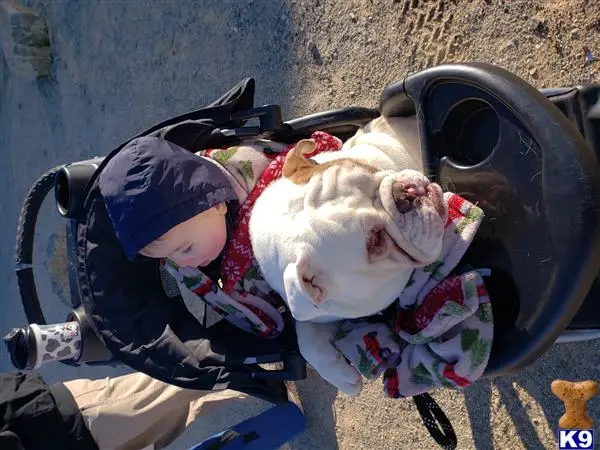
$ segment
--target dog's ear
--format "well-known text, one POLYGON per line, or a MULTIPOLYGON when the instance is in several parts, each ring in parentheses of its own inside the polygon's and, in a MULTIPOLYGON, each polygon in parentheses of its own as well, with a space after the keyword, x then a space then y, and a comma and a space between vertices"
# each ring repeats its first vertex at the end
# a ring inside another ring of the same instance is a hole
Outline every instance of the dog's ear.
POLYGON ((282 175, 297 184, 304 184, 308 182, 318 164, 306 158, 304 155, 312 152, 316 147, 315 142, 309 139, 303 139, 296 144, 295 148, 288 153, 282 169, 282 175))

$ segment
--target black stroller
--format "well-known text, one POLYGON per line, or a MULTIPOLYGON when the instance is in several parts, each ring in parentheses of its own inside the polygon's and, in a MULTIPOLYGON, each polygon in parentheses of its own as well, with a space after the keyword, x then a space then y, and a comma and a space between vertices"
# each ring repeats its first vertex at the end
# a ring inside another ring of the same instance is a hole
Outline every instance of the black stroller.
MULTIPOLYGON (((600 309, 595 306, 600 288, 597 276, 600 265, 600 178, 597 154, 600 150, 600 86, 594 85, 539 91, 507 71, 488 64, 459 64, 430 68, 385 88, 378 109, 350 107, 283 121, 279 105, 253 107, 254 80, 244 80, 217 101, 202 109, 165 121, 138 135, 159 135, 191 151, 229 146, 245 138, 259 136, 291 144, 319 129, 347 140, 360 127, 378 116, 418 116, 424 162, 437 182, 483 208, 487 216, 462 262, 475 267, 491 267, 492 276, 486 280, 494 315, 494 342, 485 377, 508 375, 534 362, 554 342, 600 338, 600 309)), ((38 298, 32 268, 33 237, 38 211, 47 193, 54 188, 58 210, 66 220, 73 311, 68 320, 79 320, 84 337, 82 357, 66 364, 124 364, 166 382, 195 389, 236 389, 276 403, 288 401, 284 381, 306 378, 306 366, 296 346, 294 330, 287 330, 277 340, 260 340, 207 313, 205 323, 199 323, 186 309, 179 295, 159 271, 157 262, 129 262, 118 244, 99 193, 98 176, 106 163, 123 145, 104 157, 57 167, 44 174, 28 193, 21 213, 17 239, 17 273, 24 310, 30 323, 46 323, 38 298), (267 370, 258 364, 280 362, 279 370, 267 370)), ((441 445, 456 445, 456 439, 444 416, 426 397, 415 398, 421 417, 434 416, 442 427, 427 427, 441 445)), ((26 366, 25 356, 14 349, 27 337, 16 332, 10 341, 14 365, 26 366)))

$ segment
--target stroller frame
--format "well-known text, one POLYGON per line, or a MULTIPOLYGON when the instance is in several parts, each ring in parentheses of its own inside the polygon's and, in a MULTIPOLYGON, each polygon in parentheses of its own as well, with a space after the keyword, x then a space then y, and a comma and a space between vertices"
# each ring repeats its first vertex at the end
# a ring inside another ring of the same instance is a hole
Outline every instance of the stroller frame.
MULTIPOLYGON (((600 266, 600 173, 597 156, 600 152, 600 85, 537 90, 511 73, 492 65, 475 63, 440 66, 424 70, 384 89, 378 108, 349 107, 310 115, 284 122, 279 105, 253 106, 254 84, 252 79, 244 80, 221 98, 205 108, 165 121, 138 135, 159 135, 192 151, 235 144, 246 138, 258 136, 291 144, 319 129, 345 139, 374 118, 417 115, 424 160, 429 171, 444 188, 471 189, 474 185, 471 177, 493 170, 520 187, 527 186, 525 180, 539 172, 546 179, 551 172, 560 189, 543 182, 536 192, 524 192, 543 201, 545 232, 538 221, 517 224, 524 233, 543 233, 535 250, 551 248, 556 259, 553 281, 526 285, 510 263, 527 263, 515 253, 514 236, 509 231, 499 232, 495 241, 485 234, 465 256, 465 264, 490 267, 502 275, 489 285, 497 331, 485 377, 514 373, 537 359, 552 343, 600 338, 600 313, 594 311, 600 283, 596 277, 600 266), (577 197, 565 212, 565 221, 577 243, 572 250, 556 250, 565 238, 565 223, 554 216, 553 204, 573 196, 577 197), (523 168, 515 165, 515 151, 533 145, 541 154, 538 160, 523 168), (519 297, 504 311, 493 299, 512 295, 519 297), (468 142, 469 133, 489 147, 487 154, 468 142), (462 145, 471 153, 466 158, 457 151, 462 145), (489 143, 482 137, 486 132, 497 138, 489 143), (259 125, 244 126, 249 119, 258 119, 259 125), (526 300, 523 294, 532 291, 535 298, 526 300), (517 146, 511 154, 504 151, 510 146, 517 146), (507 167, 514 167, 515 173, 505 173, 507 167)), ((84 338, 84 350, 80 359, 66 364, 115 364, 125 356, 98 323, 98 317, 89 298, 89 286, 84 287, 88 300, 82 298, 82 222, 95 180, 109 158, 124 146, 126 142, 107 156, 57 167, 44 174, 28 193, 19 218, 16 267, 22 301, 29 323, 44 324, 45 318, 38 299, 32 267, 33 242, 37 213, 46 195, 54 189, 59 213, 67 219, 68 258, 73 310, 68 319, 80 321, 84 338)), ((244 372, 248 379, 265 384, 267 390, 236 388, 274 402, 287 398, 282 381, 306 378, 305 362, 300 355, 292 333, 283 342, 235 360, 233 366, 252 367, 244 372), (258 363, 283 362, 283 369, 270 371, 259 368, 258 363)), ((153 375, 152 370, 126 360, 126 364, 153 375)), ((482 200, 492 202, 483 191, 474 189, 482 200)))

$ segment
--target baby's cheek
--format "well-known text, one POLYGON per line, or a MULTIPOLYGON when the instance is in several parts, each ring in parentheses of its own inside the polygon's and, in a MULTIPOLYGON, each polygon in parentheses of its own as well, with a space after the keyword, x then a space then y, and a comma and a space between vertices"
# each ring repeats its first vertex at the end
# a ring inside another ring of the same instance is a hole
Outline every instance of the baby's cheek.
POLYGON ((223 227, 215 238, 215 239, 211 241, 212 248, 217 254, 220 253, 223 248, 226 244, 227 236, 227 231, 225 227, 223 227))

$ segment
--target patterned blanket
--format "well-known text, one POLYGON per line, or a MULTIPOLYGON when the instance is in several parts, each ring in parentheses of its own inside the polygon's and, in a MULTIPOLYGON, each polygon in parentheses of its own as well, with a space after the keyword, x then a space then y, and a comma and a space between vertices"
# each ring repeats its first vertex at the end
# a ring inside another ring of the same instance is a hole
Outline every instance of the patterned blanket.
POLYGON ((487 272, 474 270, 458 274, 451 274, 472 241, 483 218, 483 213, 481 209, 455 194, 446 192, 445 199, 448 205, 449 215, 443 239, 443 250, 437 261, 423 268, 416 269, 392 308, 391 320, 373 318, 347 321, 343 323, 333 343, 366 378, 373 379, 383 375, 384 388, 386 395, 393 398, 414 396, 441 387, 461 389, 468 386, 482 375, 489 358, 493 336, 492 309, 482 276, 487 272))
MULTIPOLYGON (((483 217, 482 209, 451 193, 445 193, 445 199, 450 209, 443 242, 443 249, 438 261, 414 272, 406 287, 391 308, 392 320, 386 320, 381 316, 343 322, 334 344, 364 376, 371 379, 383 376, 385 393, 391 397, 409 397, 440 387, 464 388, 481 376, 489 358, 493 333, 492 314, 481 271, 450 275, 472 241, 483 217)), ((219 161, 244 187, 243 201, 232 238, 225 250, 221 283, 214 282, 197 268, 179 267, 170 260, 165 261, 165 268, 177 281, 181 289, 192 295, 183 295, 186 305, 193 315, 198 311, 199 300, 208 304, 228 321, 242 329, 266 338, 276 338, 281 332, 290 314, 284 303, 264 280, 253 257, 248 232, 248 221, 254 202, 265 188, 280 175, 285 155, 292 145, 259 156, 243 148, 207 151, 201 155, 219 161)), ((341 140, 322 132, 315 132, 311 137, 318 146, 309 157, 319 152, 340 150, 341 140)))
MULTIPOLYGON (((261 158, 259 149, 245 146, 224 150, 210 150, 201 155, 217 160, 232 175, 243 174, 242 183, 250 190, 240 207, 231 239, 225 247, 222 264, 221 284, 219 285, 197 268, 177 266, 175 262, 168 260, 164 262, 166 270, 177 280, 180 288, 192 293, 197 296, 183 295, 184 302, 192 314, 200 316, 199 305, 193 298, 198 298, 210 305, 215 311, 236 326, 244 330, 266 338, 277 338, 283 329, 287 318, 291 318, 288 308, 276 292, 266 283, 254 258, 248 228, 252 208, 261 193, 274 181, 280 177, 286 155, 294 146, 277 147, 278 153, 267 152, 269 156, 261 158), (228 158, 223 157, 225 151, 228 158), (265 167, 260 168, 261 162, 265 167), (253 181, 251 187, 249 180, 253 181)), ((316 143, 316 147, 307 157, 326 151, 336 151, 342 148, 342 140, 323 132, 315 131, 310 138, 316 143)))

